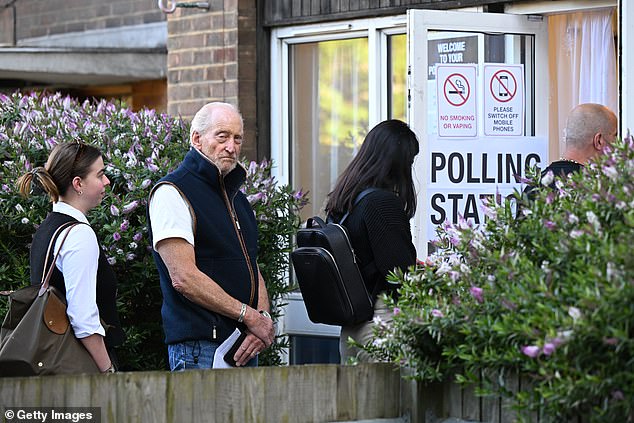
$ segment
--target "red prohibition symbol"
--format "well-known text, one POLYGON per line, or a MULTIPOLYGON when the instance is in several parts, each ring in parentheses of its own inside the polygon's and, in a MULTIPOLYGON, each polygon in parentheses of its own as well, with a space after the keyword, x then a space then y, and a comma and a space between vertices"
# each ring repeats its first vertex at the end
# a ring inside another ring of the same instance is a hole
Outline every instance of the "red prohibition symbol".
POLYGON ((458 107, 464 105, 467 101, 470 95, 470 86, 468 80, 462 75, 458 73, 450 74, 445 81, 443 89, 445 98, 449 104, 458 107), (456 100, 452 100, 453 97, 456 100))
POLYGON ((490 83, 490 90, 493 97, 498 101, 504 103, 513 99, 517 91, 517 83, 513 73, 506 70, 499 70, 492 76, 490 83), (497 81, 497 89, 494 88, 494 81, 497 81))

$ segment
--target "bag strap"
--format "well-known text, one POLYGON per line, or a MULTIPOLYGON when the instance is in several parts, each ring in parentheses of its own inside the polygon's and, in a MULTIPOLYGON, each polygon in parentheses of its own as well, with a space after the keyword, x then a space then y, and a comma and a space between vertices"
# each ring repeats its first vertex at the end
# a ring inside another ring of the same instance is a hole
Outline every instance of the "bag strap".
POLYGON ((339 222, 339 224, 343 224, 343 223, 349 216, 352 211, 353 208, 365 197, 371 193, 380 189, 378 188, 370 187, 372 188, 367 188, 358 194, 354 202, 353 203, 352 208, 346 212, 346 213, 339 222))
POLYGON ((83 222, 78 222, 69 222, 62 225, 55 231, 48 246, 44 265, 40 290, 38 296, 43 294, 49 286, 49 282, 53 272, 57 258, 61 250, 61 248, 72 228, 82 223, 83 222), (61 241, 59 248, 54 257, 49 267, 48 260, 51 255, 51 251, 54 247, 56 241, 61 232, 68 227, 68 229, 61 241), (48 265, 48 271, 46 270, 48 265))

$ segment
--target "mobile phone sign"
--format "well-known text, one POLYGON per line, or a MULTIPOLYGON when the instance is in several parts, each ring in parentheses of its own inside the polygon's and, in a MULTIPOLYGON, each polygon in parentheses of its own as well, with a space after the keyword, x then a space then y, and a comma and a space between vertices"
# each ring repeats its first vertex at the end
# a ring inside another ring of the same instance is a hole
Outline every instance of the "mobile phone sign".
POLYGON ((517 65, 503 64, 485 64, 484 69, 484 132, 486 136, 524 136, 525 108, 524 83, 524 67, 521 63, 517 65))

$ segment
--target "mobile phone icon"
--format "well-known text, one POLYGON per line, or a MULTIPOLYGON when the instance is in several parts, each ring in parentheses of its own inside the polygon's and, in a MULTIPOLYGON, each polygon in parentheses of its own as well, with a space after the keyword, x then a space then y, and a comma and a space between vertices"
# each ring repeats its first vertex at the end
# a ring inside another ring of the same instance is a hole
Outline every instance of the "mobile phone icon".
POLYGON ((508 76, 504 75, 500 75, 502 76, 499 76, 499 88, 498 93, 500 97, 505 97, 509 95, 508 90, 508 76))

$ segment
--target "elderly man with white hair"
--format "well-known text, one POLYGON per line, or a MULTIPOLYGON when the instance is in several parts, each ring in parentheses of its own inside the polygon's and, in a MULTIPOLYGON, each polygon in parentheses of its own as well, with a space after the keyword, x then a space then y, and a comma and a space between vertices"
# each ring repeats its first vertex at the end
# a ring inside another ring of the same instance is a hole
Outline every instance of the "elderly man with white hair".
POLYGON ((257 355, 274 341, 274 329, 266 287, 257 265, 257 226, 252 208, 240 188, 246 180, 246 171, 239 163, 239 155, 243 141, 243 122, 240 114, 234 106, 226 103, 208 103, 199 110, 192 121, 190 136, 191 148, 178 168, 161 179, 151 192, 148 211, 149 228, 163 296, 162 317, 171 371, 214 367, 214 355, 218 347, 238 328, 246 335, 234 357, 237 366, 257 366, 257 355))

